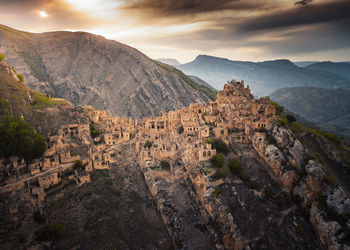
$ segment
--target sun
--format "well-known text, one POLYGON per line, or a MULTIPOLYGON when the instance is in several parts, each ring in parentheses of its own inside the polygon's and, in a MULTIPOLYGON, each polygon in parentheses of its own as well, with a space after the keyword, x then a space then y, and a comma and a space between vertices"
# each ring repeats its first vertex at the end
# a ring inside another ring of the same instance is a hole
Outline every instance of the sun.
POLYGON ((48 14, 44 11, 39 11, 39 14, 41 18, 47 18, 48 16, 48 14))

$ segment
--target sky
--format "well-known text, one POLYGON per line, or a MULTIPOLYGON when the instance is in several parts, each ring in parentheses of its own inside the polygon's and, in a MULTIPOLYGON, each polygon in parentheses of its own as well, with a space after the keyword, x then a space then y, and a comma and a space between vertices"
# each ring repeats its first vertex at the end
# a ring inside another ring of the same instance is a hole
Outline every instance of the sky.
POLYGON ((197 55, 202 54, 228 58, 234 60, 259 61, 284 58, 294 61, 350 61, 350 0, 0 0, 0 23, 16 29, 32 32, 43 32, 60 30, 77 31, 84 31, 100 35, 129 45, 141 51, 152 58, 174 58, 183 63, 193 60, 197 55))

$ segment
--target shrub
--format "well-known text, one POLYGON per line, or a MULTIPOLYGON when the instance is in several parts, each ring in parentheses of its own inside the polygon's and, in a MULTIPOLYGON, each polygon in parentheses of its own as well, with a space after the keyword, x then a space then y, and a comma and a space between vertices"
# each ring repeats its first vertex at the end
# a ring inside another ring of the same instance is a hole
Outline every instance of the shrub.
POLYGON ((215 155, 210 159, 210 161, 214 167, 219 168, 223 167, 224 165, 224 155, 220 153, 215 155))
POLYGON ((46 220, 45 214, 44 216, 40 211, 36 211, 35 213, 34 211, 33 217, 34 221, 38 223, 44 223, 46 220))
POLYGON ((182 124, 181 127, 180 125, 177 129, 178 134, 182 134, 184 132, 184 128, 182 124))
POLYGON ((92 122, 90 124, 90 134, 92 138, 96 138, 100 133, 99 129, 98 129, 96 124, 92 122))
POLYGON ((238 174, 243 171, 241 163, 238 159, 234 158, 235 159, 231 159, 229 163, 229 167, 231 171, 232 174, 238 174))
POLYGON ((266 198, 271 199, 275 197, 275 195, 273 191, 270 187, 266 187, 264 191, 266 198))
POLYGON ((326 184, 333 185, 331 186, 336 187, 338 185, 336 180, 334 176, 330 175, 326 175, 328 176, 325 176, 324 180, 326 184))
POLYGON ((0 53, 0 62, 4 60, 5 59, 4 55, 0 53))
POLYGON ((166 161, 161 161, 160 164, 162 170, 170 170, 170 163, 166 161))
POLYGON ((209 144, 213 144, 214 140, 210 138, 206 139, 205 138, 205 143, 209 144))
POLYGON ((226 154, 229 152, 229 148, 228 148, 227 144, 220 139, 214 139, 212 144, 214 148, 215 148, 217 152, 221 153, 226 154))
POLYGON ((213 194, 217 197, 222 193, 222 190, 220 188, 216 188, 212 193, 213 194))
POLYGON ((245 182, 249 181, 249 178, 247 174, 243 171, 242 171, 238 174, 240 178, 240 179, 245 182))
POLYGON ((260 183, 256 180, 252 180, 251 182, 250 180, 250 186, 251 188, 257 190, 258 192, 261 188, 261 187, 260 183))
POLYGON ((228 177, 230 175, 230 171, 227 166, 222 166, 222 167, 215 171, 215 173, 213 177, 215 179, 220 179, 228 177))
POLYGON ((0 123, 0 158, 4 157, 15 156, 15 155, 25 159, 27 161, 37 158, 43 155, 46 149, 46 145, 44 137, 40 133, 36 132, 32 126, 21 117, 13 116, 6 114, 2 119, 0 123))
POLYGON ((271 101, 271 103, 275 108, 276 113, 277 115, 281 115, 284 111, 284 107, 277 104, 279 103, 271 101))
POLYGON ((278 126, 280 126, 285 127, 283 126, 287 125, 287 120, 286 119, 281 117, 278 121, 278 126))
POLYGON ((300 226, 295 226, 295 230, 297 234, 298 233, 300 236, 303 232, 303 228, 300 226))
POLYGON ((77 160, 74 162, 73 169, 76 170, 81 169, 83 166, 83 164, 81 160, 77 160))
POLYGON ((150 148, 152 147, 153 143, 148 139, 147 139, 144 145, 144 147, 149 149, 150 148))
POLYGON ((37 231, 36 232, 35 234, 38 240, 41 241, 57 241, 62 239, 65 235, 65 230, 63 225, 61 224, 56 224, 54 225, 50 224, 44 227, 43 227, 37 231))
POLYGON ((286 117, 289 123, 293 123, 292 122, 296 121, 296 119, 293 115, 289 114, 286 116, 286 117))
POLYGON ((276 145, 277 143, 276 139, 269 133, 267 134, 266 135, 266 141, 269 143, 267 144, 272 144, 276 145))
POLYGON ((17 74, 17 76, 20 82, 24 82, 24 78, 22 74, 17 74))

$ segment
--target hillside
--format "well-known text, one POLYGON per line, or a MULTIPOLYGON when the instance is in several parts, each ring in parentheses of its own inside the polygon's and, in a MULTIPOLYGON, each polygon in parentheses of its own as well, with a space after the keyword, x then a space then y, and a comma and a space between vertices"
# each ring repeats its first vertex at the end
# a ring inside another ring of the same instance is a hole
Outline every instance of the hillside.
POLYGON ((24 83, 31 88, 50 95, 66 99, 75 104, 92 106, 99 109, 105 109, 110 114, 140 118, 144 116, 158 115, 163 111, 173 110, 188 105, 192 102, 204 103, 210 100, 201 90, 194 89, 190 84, 197 85, 190 80, 186 82, 177 72, 161 67, 142 53, 126 45, 91 34, 82 32, 52 32, 37 34, 19 31, 0 25, 0 52, 5 55, 9 64, 14 65, 24 75, 24 83))
POLYGON ((292 112, 293 112, 312 122, 321 128, 325 130, 344 135, 350 137, 350 90, 343 90, 327 89, 311 87, 294 87, 292 88, 283 88, 276 91, 270 95, 271 99, 277 102, 292 112))
POLYGON ((305 67, 306 69, 322 71, 333 73, 350 80, 350 64, 345 62, 337 62, 339 63, 331 62, 320 62, 312 64, 311 64, 305 67))
POLYGON ((253 94, 257 96, 265 96, 282 87, 306 86, 310 86, 328 88, 342 88, 349 89, 350 87, 349 80, 335 74, 323 71, 321 72, 298 67, 288 60, 280 60, 261 62, 257 63, 246 61, 232 61, 227 59, 203 55, 199 55, 194 61, 178 66, 178 68, 188 75, 194 75, 209 83, 217 89, 221 89, 223 86, 223 82, 232 79, 244 79, 248 82, 253 94))
POLYGON ((207 87, 211 89, 215 90, 212 86, 198 77, 193 75, 188 75, 189 78, 195 82, 199 84, 207 87))

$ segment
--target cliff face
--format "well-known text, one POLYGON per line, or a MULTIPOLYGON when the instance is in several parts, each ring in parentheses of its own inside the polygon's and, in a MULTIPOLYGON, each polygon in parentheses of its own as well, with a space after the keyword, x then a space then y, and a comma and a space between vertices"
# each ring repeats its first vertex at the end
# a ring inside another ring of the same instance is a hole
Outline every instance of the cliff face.
POLYGON ((9 65, 16 65, 16 69, 23 73, 26 85, 36 90, 69 100, 74 104, 85 105, 91 105, 98 109, 105 109, 109 114, 139 118, 145 116, 158 115, 163 111, 174 110, 188 105, 192 102, 205 103, 210 99, 201 92, 194 89, 179 75, 159 66, 142 53, 126 45, 87 33, 79 32, 55 32, 36 34, 18 31, 4 26, 0 26, 0 52, 6 55, 9 65))

